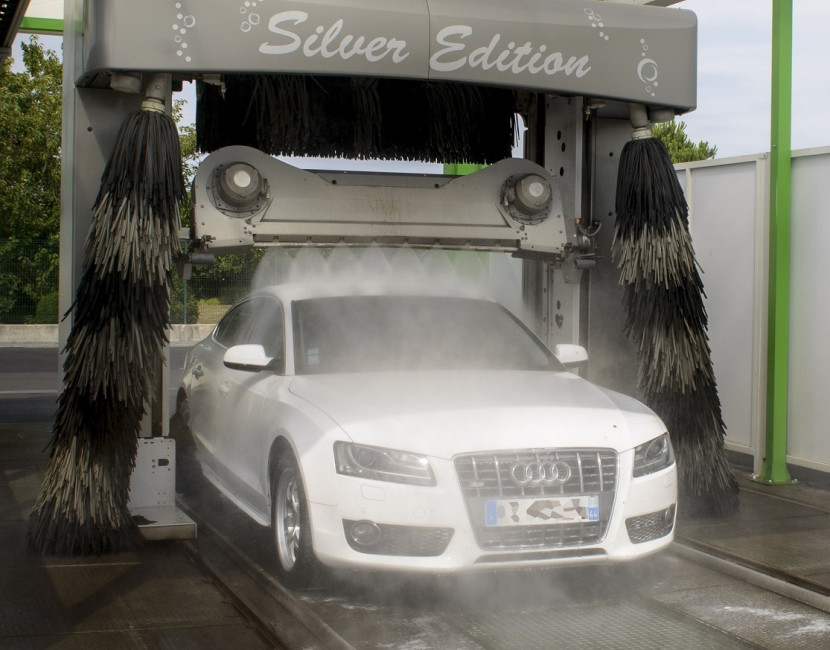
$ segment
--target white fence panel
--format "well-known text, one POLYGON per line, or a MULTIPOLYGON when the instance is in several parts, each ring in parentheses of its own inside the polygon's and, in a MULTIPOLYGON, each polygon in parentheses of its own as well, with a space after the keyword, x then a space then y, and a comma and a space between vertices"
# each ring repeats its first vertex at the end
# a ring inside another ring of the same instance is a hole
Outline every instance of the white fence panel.
MULTIPOLYGON (((767 154, 678 165, 678 176, 690 206, 690 228, 705 287, 712 357, 727 428, 727 447, 754 457, 755 470, 759 472, 764 455, 765 431, 766 378, 769 172, 767 154)), ((830 149, 794 152, 792 171, 790 330, 788 463, 830 473, 830 428, 825 415, 830 383, 830 341, 826 332, 830 317, 830 272, 825 251, 830 235, 830 149)))
POLYGON ((830 263, 828 253, 830 242, 830 149, 823 152, 794 157, 792 171, 791 265, 788 424, 788 458, 795 464, 830 473, 830 422, 828 418, 828 403, 830 399, 830 263))

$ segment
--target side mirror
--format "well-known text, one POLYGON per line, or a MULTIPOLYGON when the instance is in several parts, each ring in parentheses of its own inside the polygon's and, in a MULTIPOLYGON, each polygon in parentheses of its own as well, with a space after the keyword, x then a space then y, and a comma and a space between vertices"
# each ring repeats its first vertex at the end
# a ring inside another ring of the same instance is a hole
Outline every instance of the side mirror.
POLYGON ((265 351, 262 345, 256 344, 245 344, 231 347, 225 353, 223 359, 224 365, 230 369, 253 372, 257 372, 268 369, 274 368, 275 359, 266 355, 265 351))
POLYGON ((583 346, 572 344, 556 344, 553 351, 557 359, 565 366, 569 368, 575 366, 588 360, 588 355, 587 351, 583 346))

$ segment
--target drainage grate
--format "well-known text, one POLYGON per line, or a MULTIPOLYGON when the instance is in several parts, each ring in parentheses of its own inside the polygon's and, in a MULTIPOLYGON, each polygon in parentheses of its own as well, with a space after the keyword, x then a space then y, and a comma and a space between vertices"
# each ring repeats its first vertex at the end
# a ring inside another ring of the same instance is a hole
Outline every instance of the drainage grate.
POLYGON ((728 650, 748 647, 735 638, 689 618, 682 617, 652 602, 635 600, 617 603, 606 602, 555 609, 546 608, 533 611, 478 615, 469 614, 455 617, 454 624, 486 648, 497 650, 517 648, 567 648, 571 650, 605 648, 634 648, 641 650, 690 647, 713 648, 728 650))

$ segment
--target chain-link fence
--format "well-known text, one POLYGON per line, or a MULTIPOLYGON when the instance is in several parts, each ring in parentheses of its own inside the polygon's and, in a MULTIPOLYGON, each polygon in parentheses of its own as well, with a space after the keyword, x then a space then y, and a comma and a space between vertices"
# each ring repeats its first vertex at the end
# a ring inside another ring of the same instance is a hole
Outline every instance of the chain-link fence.
MULTIPOLYGON (((23 240, 12 238, 0 242, 0 324, 55 324, 59 319, 58 281, 59 273, 59 242, 57 236, 46 240, 23 240)), ((188 282, 175 276, 171 296, 171 322, 187 324, 215 324, 228 308, 248 292, 261 251, 254 251, 241 255, 231 255, 218 259, 212 266, 195 266, 188 282)))
POLYGON ((51 238, 39 240, 23 240, 16 238, 10 238, 0 241, 0 324, 43 324, 56 323, 58 316, 58 278, 59 244, 57 235, 51 238))
POLYGON ((212 324, 217 322, 232 305, 248 293, 259 261, 263 257, 264 250, 254 250, 244 253, 219 257, 211 264, 205 266, 193 265, 190 279, 185 281, 175 276, 171 296, 171 322, 175 324, 212 324))
POLYGON ((249 291, 250 283, 250 275, 233 274, 218 278, 205 274, 202 269, 195 269, 191 279, 186 281, 176 277, 171 297, 171 322, 175 324, 212 324, 217 322, 232 305, 249 291))

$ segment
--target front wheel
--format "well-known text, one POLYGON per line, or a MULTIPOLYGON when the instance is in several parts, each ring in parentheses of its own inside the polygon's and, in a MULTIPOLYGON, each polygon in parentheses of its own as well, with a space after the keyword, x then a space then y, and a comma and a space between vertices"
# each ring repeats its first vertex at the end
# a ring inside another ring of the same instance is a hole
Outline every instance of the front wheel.
POLYGON ((299 588, 312 586, 320 578, 321 568, 313 552, 307 503, 300 473, 295 459, 289 454, 285 454, 279 459, 272 475, 271 523, 276 554, 278 575, 283 583, 292 587, 299 588))

